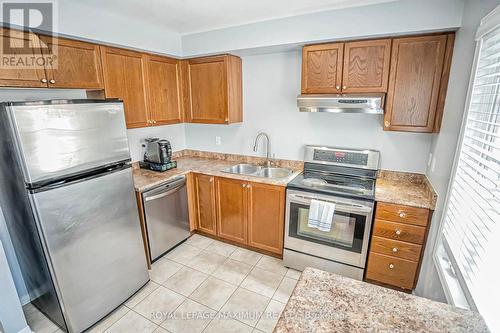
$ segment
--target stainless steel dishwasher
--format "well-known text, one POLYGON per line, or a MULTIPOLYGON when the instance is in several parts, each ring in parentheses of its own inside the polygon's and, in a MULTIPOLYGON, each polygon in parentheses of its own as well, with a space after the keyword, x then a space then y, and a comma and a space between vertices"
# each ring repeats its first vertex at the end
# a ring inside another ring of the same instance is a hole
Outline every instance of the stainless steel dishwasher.
POLYGON ((183 176, 142 193, 143 198, 144 210, 151 257, 152 261, 156 260, 165 253, 190 236, 188 214, 188 210, 186 180, 185 176, 183 176))

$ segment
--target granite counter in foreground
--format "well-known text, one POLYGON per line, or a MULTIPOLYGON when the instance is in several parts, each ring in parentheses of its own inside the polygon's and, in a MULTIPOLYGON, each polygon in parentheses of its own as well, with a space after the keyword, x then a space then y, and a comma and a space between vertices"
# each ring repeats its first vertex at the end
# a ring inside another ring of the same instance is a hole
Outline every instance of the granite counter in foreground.
POLYGON ((376 181, 375 200, 376 201, 429 209, 434 211, 437 200, 437 195, 435 191, 426 176, 422 174, 418 174, 401 172, 384 170, 380 170, 376 181))
POLYGON ((275 328, 274 333, 330 332, 423 332, 430 333, 455 332, 489 332, 486 325, 480 314, 386 288, 355 280, 312 268, 306 268, 302 274, 275 328))

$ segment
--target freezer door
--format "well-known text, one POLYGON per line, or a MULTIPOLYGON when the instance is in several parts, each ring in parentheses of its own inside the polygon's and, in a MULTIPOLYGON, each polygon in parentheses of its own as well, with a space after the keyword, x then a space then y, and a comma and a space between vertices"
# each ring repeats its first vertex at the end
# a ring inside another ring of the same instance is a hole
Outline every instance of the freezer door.
POLYGON ((17 143, 17 148, 23 169, 26 184, 33 184, 42 183, 49 180, 62 178, 130 158, 123 107, 122 102, 108 102, 106 103, 80 103, 25 105, 17 105, 8 107, 9 115, 17 143))
POLYGON ((50 269, 62 307, 64 316, 70 332, 80 332, 89 327, 117 307, 144 285, 149 279, 141 234, 131 168, 121 170, 37 193, 30 194, 32 203, 35 208, 37 223, 48 259, 50 269))

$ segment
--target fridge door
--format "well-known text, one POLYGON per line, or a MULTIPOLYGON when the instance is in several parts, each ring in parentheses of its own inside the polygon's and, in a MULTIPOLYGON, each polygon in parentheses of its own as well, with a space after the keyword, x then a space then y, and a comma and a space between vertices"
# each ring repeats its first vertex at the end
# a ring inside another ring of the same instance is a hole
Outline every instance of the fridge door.
POLYGON ((16 103, 8 107, 10 121, 16 140, 17 151, 20 157, 26 184, 43 184, 106 165, 111 165, 119 161, 129 160, 130 156, 122 101, 112 101, 90 102, 83 100, 69 100, 67 101, 57 101, 16 103))
POLYGON ((99 175, 92 178, 29 194, 34 207, 43 245, 48 258, 49 266, 69 332, 80 332, 88 328, 117 307, 144 285, 149 279, 141 234, 131 167, 99 175))

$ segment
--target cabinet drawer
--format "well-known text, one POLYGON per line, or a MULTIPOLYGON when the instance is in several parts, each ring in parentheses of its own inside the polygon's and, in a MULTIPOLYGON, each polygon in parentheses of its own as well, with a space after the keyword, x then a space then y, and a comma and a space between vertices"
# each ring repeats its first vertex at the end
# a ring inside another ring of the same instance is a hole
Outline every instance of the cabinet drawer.
POLYGON ((376 218, 390 221, 399 222, 417 225, 422 226, 427 226, 429 215, 429 211, 428 209, 405 206, 385 203, 379 202, 376 209, 376 218))
POLYGON ((395 257, 413 261, 418 262, 420 257, 421 249, 421 245, 414 244, 390 239, 373 236, 371 242, 371 251, 381 254, 389 255, 395 257))
POLYGON ((415 280, 416 270, 417 272, 418 263, 402 259, 371 252, 369 254, 366 276, 366 279, 372 280, 405 289, 413 289, 415 280))
POLYGON ((393 239, 418 244, 423 244, 425 237, 426 228, 412 225, 399 223, 376 219, 374 227, 373 236, 377 236, 385 238, 393 239))

